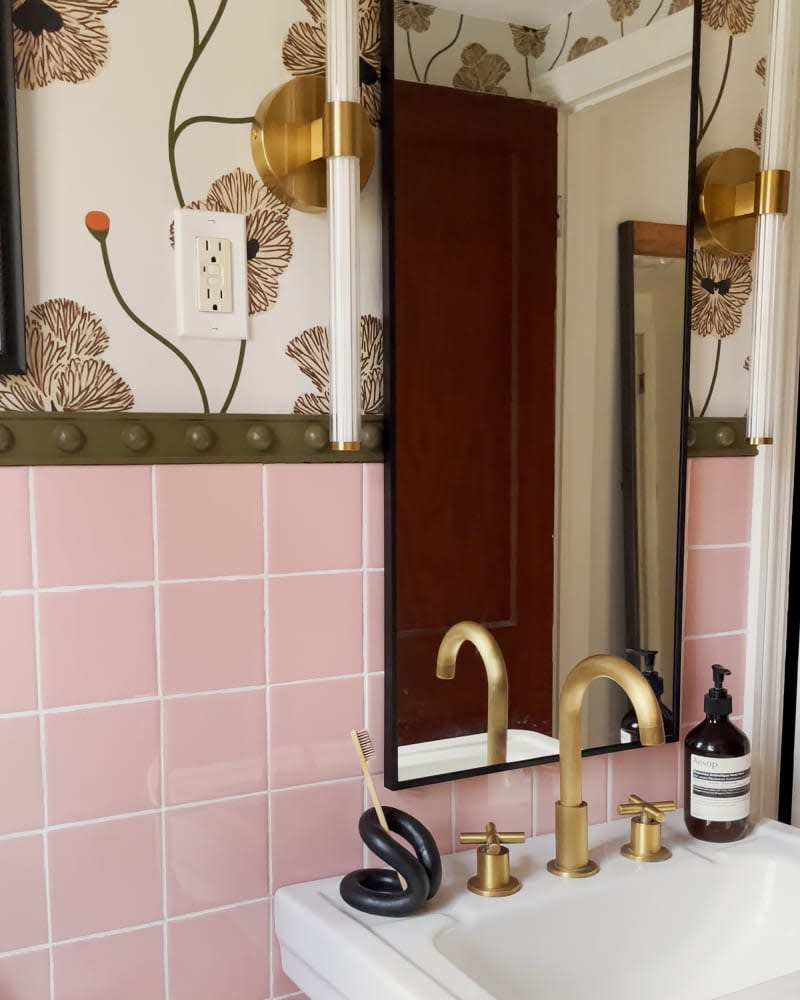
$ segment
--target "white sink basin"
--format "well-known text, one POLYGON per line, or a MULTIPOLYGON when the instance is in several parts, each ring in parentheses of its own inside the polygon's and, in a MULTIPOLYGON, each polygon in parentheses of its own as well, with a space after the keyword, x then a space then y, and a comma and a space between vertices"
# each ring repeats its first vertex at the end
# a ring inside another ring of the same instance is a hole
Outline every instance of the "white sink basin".
MULTIPOLYGON (((398 779, 405 781, 437 774, 447 774, 487 766, 487 733, 481 733, 457 737, 400 746, 398 750, 398 779)), ((559 755, 559 741, 547 735, 525 730, 508 729, 506 762, 512 762, 559 755)))
POLYGON ((512 850, 512 870, 524 883, 517 896, 485 900, 466 891, 465 882, 474 871, 475 849, 445 859, 442 890, 421 914, 403 919, 372 917, 350 909, 338 895, 339 878, 284 888, 276 894, 276 926, 285 971, 312 1000, 528 1000, 718 1000, 796 1000, 800 995, 800 830, 763 820, 748 838, 734 845, 710 845, 690 839, 678 814, 665 823, 664 838, 674 857, 663 864, 633 864, 619 856, 619 847, 628 840, 629 823, 626 819, 590 829, 591 856, 602 866, 599 876, 585 880, 565 880, 549 875, 543 868, 554 851, 553 837, 540 837, 512 850))

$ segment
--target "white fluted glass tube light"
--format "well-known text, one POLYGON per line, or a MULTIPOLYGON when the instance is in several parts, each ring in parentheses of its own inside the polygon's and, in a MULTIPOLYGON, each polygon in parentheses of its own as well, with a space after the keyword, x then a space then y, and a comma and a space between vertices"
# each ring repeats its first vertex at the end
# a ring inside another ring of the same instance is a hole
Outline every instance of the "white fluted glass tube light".
MULTIPOLYGON (((786 215, 773 213, 758 215, 754 258, 753 337, 747 431, 748 438, 755 444, 772 444, 775 400, 773 387, 777 367, 781 362, 778 345, 786 318, 784 283, 788 279, 782 264, 786 243, 786 215)), ((794 139, 793 119, 796 114, 795 88, 797 81, 794 46, 797 40, 799 14, 796 0, 774 0, 772 11, 771 48, 767 66, 766 84, 767 88, 762 137, 762 173, 779 170, 789 161, 794 139)))
MULTIPOLYGON (((331 445, 334 450, 358 450, 360 446, 361 413, 360 394, 360 307, 359 284, 360 253, 359 234, 360 188, 360 159, 351 155, 330 155, 327 161, 327 175, 330 245, 330 375, 331 445)), ((360 102, 358 8, 358 0, 327 0, 327 99, 330 104, 360 102)))

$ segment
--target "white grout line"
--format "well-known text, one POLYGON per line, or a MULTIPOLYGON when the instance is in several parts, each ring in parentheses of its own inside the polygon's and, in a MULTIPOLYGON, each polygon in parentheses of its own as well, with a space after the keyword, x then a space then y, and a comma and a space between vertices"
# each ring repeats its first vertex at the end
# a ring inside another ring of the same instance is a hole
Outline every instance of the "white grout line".
MULTIPOLYGON (((268 891, 272 894, 274 885, 273 864, 273 827, 272 784, 271 775, 272 769, 271 738, 271 703, 269 679, 272 665, 270 661, 269 650, 270 631, 269 626, 269 585, 268 578, 269 562, 268 499, 269 477, 268 465, 262 467, 262 529, 264 590, 263 603, 265 697, 264 701, 265 717, 265 733, 267 753, 266 793, 267 823, 267 881, 268 891)), ((269 996, 272 997, 274 991, 275 973, 273 965, 273 906, 270 902, 268 917, 268 932, 266 946, 268 969, 269 996)))
POLYGON ((344 680, 358 679, 364 677, 363 671, 356 673, 337 675, 326 677, 318 677, 292 681, 288 681, 276 682, 269 685, 271 689, 294 687, 322 683, 327 683, 344 680))
POLYGON ((729 637, 744 636, 748 633, 746 628, 720 632, 688 635, 683 635, 683 642, 701 639, 708 639, 729 637))
POLYGON ((703 544, 693 544, 685 546, 688 551, 708 551, 734 549, 750 549, 752 544, 748 541, 741 541, 743 542, 727 543, 703 544))
POLYGON ((29 468, 28 475, 31 564, 33 592, 34 652, 36 677, 40 756, 40 765, 42 801, 42 817, 44 828, 42 835, 45 895, 48 941, 50 1000, 55 1000, 55 974, 53 956, 53 923, 48 830, 49 816, 48 776, 46 762, 46 744, 45 723, 43 709, 43 686, 41 652, 41 621, 39 591, 39 557, 33 468, 29 468))
MULTIPOLYGON (((367 637, 368 617, 368 579, 366 574, 367 552, 367 518, 368 494, 366 477, 362 465, 361 473, 361 611, 363 688, 362 693, 362 726, 369 732, 374 720, 371 718, 369 692, 368 651, 367 637)), ((367 801, 367 786, 364 780, 362 790, 362 810, 369 808, 367 801)), ((369 864, 367 844, 362 843, 362 863, 365 868, 369 864)), ((376 748, 376 754, 379 752, 382 760, 384 755, 384 748, 380 747, 380 751, 376 748)), ((385 773, 385 761, 382 769, 385 773)))
POLYGON ((271 902, 272 896, 262 896, 254 898, 222 905, 188 913, 175 915, 167 918, 169 923, 186 922, 196 918, 217 914, 239 909, 246 906, 253 906, 259 904, 271 902))

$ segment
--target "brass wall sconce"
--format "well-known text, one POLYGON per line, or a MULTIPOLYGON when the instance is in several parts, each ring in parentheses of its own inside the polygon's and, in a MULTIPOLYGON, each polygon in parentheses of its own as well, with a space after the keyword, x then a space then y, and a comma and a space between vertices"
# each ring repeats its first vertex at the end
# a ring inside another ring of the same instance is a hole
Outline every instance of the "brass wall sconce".
POLYGON ((330 319, 329 323, 331 446, 334 451, 358 451, 360 447, 361 417, 360 369, 359 233, 360 195, 369 178, 375 161, 375 139, 360 100, 358 0, 326 0, 326 76, 292 80, 268 96, 258 108, 251 134, 251 148, 256 167, 265 185, 292 208, 316 212, 328 207, 330 226, 330 319))
POLYGON ((754 151, 742 148, 734 148, 707 156, 698 166, 697 182, 698 210, 695 233, 696 242, 711 252, 721 256, 750 254, 755 250, 757 222, 760 217, 767 215, 784 215, 788 212, 790 175, 786 170, 761 170, 760 158, 754 151))

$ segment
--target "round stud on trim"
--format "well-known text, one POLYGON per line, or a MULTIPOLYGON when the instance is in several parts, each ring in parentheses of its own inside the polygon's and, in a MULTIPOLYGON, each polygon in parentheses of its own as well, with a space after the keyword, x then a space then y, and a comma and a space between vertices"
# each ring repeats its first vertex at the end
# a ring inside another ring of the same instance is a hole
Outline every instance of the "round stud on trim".
POLYGON ((694 447, 697 443, 697 433, 694 427, 690 425, 688 430, 687 437, 687 443, 690 448, 694 447))
POLYGON ((267 451, 272 447, 274 440, 274 436, 268 425, 263 422, 253 424, 249 427, 246 433, 246 440, 249 446, 256 451, 263 452, 267 451))
POLYGON ((718 444, 723 447, 729 447, 734 443, 735 437, 735 431, 729 424, 722 424, 715 430, 715 439, 718 444))
POLYGON ((121 436, 121 440, 123 444, 128 450, 139 453, 146 451, 152 445, 152 434, 143 424, 129 424, 122 432, 121 436))
POLYGON ((369 451, 379 451, 383 442, 383 434, 382 425, 375 423, 363 423, 361 429, 360 440, 363 448, 369 451))
POLYGON ((58 450, 67 454, 74 454, 82 450, 86 442, 86 436, 80 428, 72 424, 63 424, 56 427, 52 435, 55 446, 58 450))
POLYGON ((325 448, 329 442, 329 435, 327 430, 321 423, 312 423, 307 426, 304 435, 304 440, 307 447, 314 450, 319 451, 325 448))
POLYGON ((0 425, 0 453, 5 453, 11 450, 15 443, 15 438, 13 433, 7 426, 0 425))
POLYGON ((209 450, 215 442, 215 437, 211 429, 202 424, 192 424, 187 428, 185 439, 187 446, 197 452, 205 452, 209 450))

